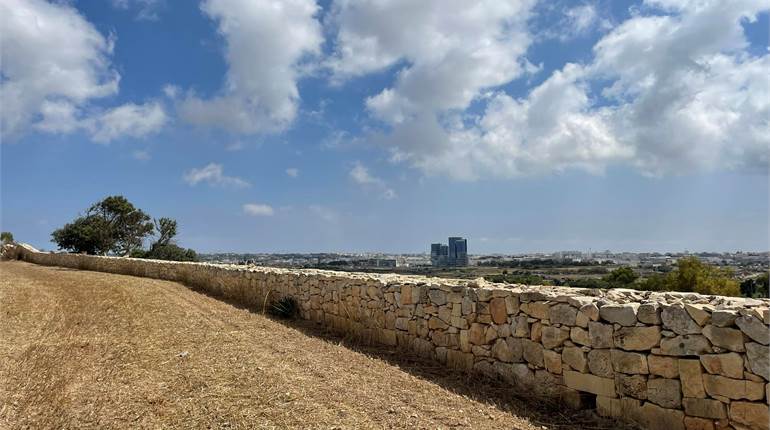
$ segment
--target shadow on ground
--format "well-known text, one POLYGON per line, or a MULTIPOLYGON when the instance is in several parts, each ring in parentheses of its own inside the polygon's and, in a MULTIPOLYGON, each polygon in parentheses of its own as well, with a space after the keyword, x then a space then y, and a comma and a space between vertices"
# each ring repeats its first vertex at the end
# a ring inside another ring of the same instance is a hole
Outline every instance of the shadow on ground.
POLYGON ((188 286, 191 290, 227 303, 232 306, 267 318, 297 330, 305 335, 341 345, 349 349, 386 362, 416 377, 432 382, 449 391, 494 407, 504 412, 528 419, 534 424, 549 429, 635 429, 615 421, 605 419, 595 414, 593 410, 572 410, 557 400, 550 398, 537 397, 533 393, 519 391, 504 382, 478 374, 470 374, 450 369, 436 361, 428 360, 402 348, 384 346, 367 342, 349 335, 342 335, 325 327, 319 323, 296 318, 290 319, 278 318, 258 308, 245 306, 235 300, 223 297, 199 288, 188 286))

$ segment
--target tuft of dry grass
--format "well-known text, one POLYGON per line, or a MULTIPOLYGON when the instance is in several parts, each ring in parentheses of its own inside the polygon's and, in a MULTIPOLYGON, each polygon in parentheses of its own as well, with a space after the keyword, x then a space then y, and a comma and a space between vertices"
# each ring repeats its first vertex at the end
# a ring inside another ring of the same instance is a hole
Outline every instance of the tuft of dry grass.
POLYGON ((542 405, 493 382, 450 372, 444 368, 392 349, 360 345, 331 334, 307 322, 296 321, 288 325, 191 290, 178 283, 126 276, 33 265, 21 262, 0 262, 0 428, 165 428, 354 429, 377 428, 443 429, 453 428, 498 429, 585 428, 609 427, 586 413, 566 413, 557 405, 542 405))

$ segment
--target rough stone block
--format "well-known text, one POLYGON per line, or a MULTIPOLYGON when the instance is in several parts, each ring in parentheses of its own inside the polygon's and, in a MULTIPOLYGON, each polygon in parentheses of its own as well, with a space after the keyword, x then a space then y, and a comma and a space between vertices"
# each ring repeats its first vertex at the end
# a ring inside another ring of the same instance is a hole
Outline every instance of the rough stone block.
POLYGON ((599 310, 600 318, 606 321, 619 324, 623 326, 634 326, 637 321, 636 315, 639 304, 635 303, 628 303, 626 304, 615 304, 602 306, 599 310))
POLYGON ((637 317, 640 322, 647 324, 656 325, 660 325, 662 321, 660 317, 661 311, 659 304, 655 303, 648 303, 640 305, 637 311, 637 317))
POLYGON ((734 310, 714 310, 712 314, 711 324, 718 327, 728 327, 734 325, 735 321, 738 316, 738 312, 734 310))
POLYGON ((712 351, 711 346, 707 338, 702 335, 682 335, 671 338, 665 338, 661 339, 661 344, 659 354, 664 355, 681 356, 700 355, 709 353, 712 351))
POLYGON ((701 363, 707 372, 711 374, 716 374, 735 379, 743 379, 744 359, 739 353, 729 352, 731 353, 719 354, 709 354, 700 356, 701 363))
POLYGON ((589 334, 587 330, 583 328, 579 327, 572 327, 570 331, 570 340, 575 343, 581 345, 590 346, 591 342, 589 334))
POLYGON ((520 305, 521 311, 534 318, 542 320, 548 320, 550 313, 550 307, 548 303, 544 302, 531 302, 520 305))
POLYGON ((710 342, 716 346, 730 350, 730 351, 741 352, 745 351, 744 342, 744 336, 741 330, 729 328, 716 327, 712 325, 709 325, 703 328, 703 334, 710 342))
POLYGON ((675 379, 657 378, 655 379, 647 380, 647 399, 652 402, 666 408, 681 408, 682 393, 681 392, 680 381, 675 379))
POLYGON ((647 358, 648 362, 648 366, 650 374, 666 378, 673 379, 678 377, 679 373, 678 359, 673 357, 653 355, 649 355, 647 358))
POLYGON ((592 374, 602 377, 608 378, 612 378, 614 375, 610 350, 604 349, 595 349, 590 351, 587 355, 589 369, 592 374))
POLYGON ((680 410, 670 409, 664 408, 650 402, 646 402, 642 407, 642 411, 641 413, 643 420, 642 424, 647 428, 652 429, 677 430, 684 430, 684 412, 680 410))
POLYGON ((685 430, 715 430, 714 424, 712 420, 708 419, 688 416, 685 416, 684 420, 685 430))
POLYGON ((616 393, 614 379, 604 378, 589 374, 572 371, 564 371, 564 382, 567 387, 601 396, 610 397, 616 397, 616 393))
POLYGON ((561 346, 565 340, 569 339, 570 335, 570 330, 567 328, 548 326, 542 327, 541 336, 541 342, 545 348, 552 349, 561 346))
POLYGON ((639 353, 625 351, 613 349, 611 352, 611 358, 613 365, 613 369, 617 372, 629 374, 648 374, 649 372, 646 355, 639 353))
POLYGON ((622 349, 632 351, 644 351, 649 350, 659 345, 661 338, 660 328, 656 326, 651 327, 623 327, 615 331, 613 337, 615 346, 622 349))
POLYGON ((733 422, 745 425, 751 430, 768 429, 770 418, 768 412, 767 404, 746 402, 731 402, 729 413, 730 418, 733 422))
POLYGON ((764 384, 758 382, 743 380, 732 379, 717 375, 704 374, 703 379, 705 391, 712 397, 721 396, 729 399, 738 400, 742 399, 751 400, 759 400, 763 399, 765 389, 764 384))
POLYGON ((715 419, 722 419, 727 417, 727 415, 724 403, 715 400, 702 398, 689 398, 685 397, 683 400, 684 409, 686 414, 690 416, 715 419))
POLYGON ((507 310, 505 300, 504 298, 495 298, 490 301, 489 309, 492 316, 492 320, 497 324, 503 324, 507 322, 507 310))
POLYGON ((686 303, 684 306, 685 309, 691 317, 696 323, 702 327, 711 320, 711 316, 712 306, 705 304, 692 304, 686 303))
POLYGON ((682 305, 674 305, 664 306, 661 313, 661 317, 664 327, 680 335, 693 334, 701 334, 701 326, 696 323, 682 305))
POLYGON ((586 355, 584 351, 579 347, 565 347, 562 352, 561 360, 572 368, 572 369, 585 374, 588 370, 588 363, 586 355))
POLYGON ((770 347, 756 343, 750 342, 745 345, 747 351, 746 354, 749 367, 753 373, 760 376, 766 380, 770 380, 770 358, 769 360, 770 347))
POLYGON ((770 344, 770 328, 757 318, 749 315, 742 315, 735 320, 735 324, 748 336, 755 341, 763 345, 767 345, 770 344))
POLYGON ((611 348, 614 346, 613 335, 613 326, 609 324, 605 324, 591 321, 588 326, 591 342, 591 346, 595 348, 611 348))
POLYGON ((482 345, 486 343, 485 336, 485 331, 487 326, 482 324, 476 323, 472 323, 469 332, 469 340, 471 344, 478 345, 482 345))
POLYGON ((550 307, 549 316, 551 323, 556 324, 561 324, 569 326, 576 326, 577 309, 567 304, 558 304, 550 307))
POLYGON ((629 396, 637 399, 644 400, 647 398, 647 376, 643 375, 628 375, 617 373, 615 376, 616 390, 618 395, 622 397, 625 396, 629 396))
POLYGON ((544 350, 544 365, 547 370, 552 373, 557 374, 562 374, 562 360, 561 355, 557 352, 549 350, 544 350))
POLYGON ((700 398, 706 398, 702 380, 702 373, 700 361, 696 359, 680 359, 678 363, 680 379, 682 384, 682 391, 685 397, 700 398))
POLYGON ((526 361, 536 366, 543 367, 544 365, 543 351, 544 349, 542 345, 538 343, 525 339, 522 342, 522 346, 523 356, 526 361))

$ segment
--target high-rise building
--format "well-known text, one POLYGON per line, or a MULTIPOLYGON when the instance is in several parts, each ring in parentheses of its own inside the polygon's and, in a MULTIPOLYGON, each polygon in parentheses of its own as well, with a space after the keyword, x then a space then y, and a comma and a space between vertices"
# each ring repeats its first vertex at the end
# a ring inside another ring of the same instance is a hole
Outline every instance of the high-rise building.
POLYGON ((467 240, 461 237, 450 237, 448 240, 448 245, 437 243, 431 244, 431 264, 438 267, 449 266, 468 266, 467 244, 467 240))

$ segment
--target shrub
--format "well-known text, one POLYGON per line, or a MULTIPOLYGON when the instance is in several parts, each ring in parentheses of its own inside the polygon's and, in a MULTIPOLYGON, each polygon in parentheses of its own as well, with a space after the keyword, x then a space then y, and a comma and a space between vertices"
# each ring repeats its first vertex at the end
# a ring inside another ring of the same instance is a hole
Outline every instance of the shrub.
POLYGON ((292 297, 283 297, 272 304, 270 311, 271 314, 280 318, 287 319, 293 319, 297 316, 299 309, 297 301, 292 297))

